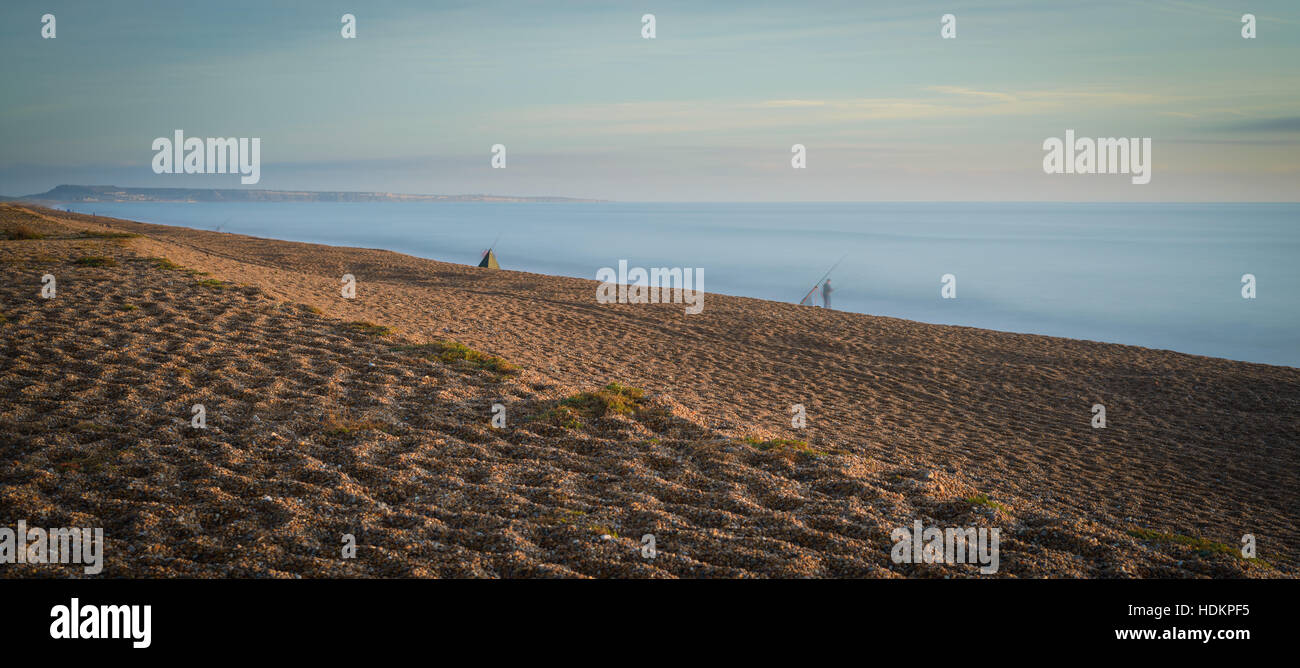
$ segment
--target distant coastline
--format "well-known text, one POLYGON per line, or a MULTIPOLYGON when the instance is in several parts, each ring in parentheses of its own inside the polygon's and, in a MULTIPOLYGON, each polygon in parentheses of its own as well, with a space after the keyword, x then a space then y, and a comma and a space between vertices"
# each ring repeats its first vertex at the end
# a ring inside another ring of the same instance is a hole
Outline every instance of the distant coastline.
POLYGON ((247 189, 142 188, 110 186, 60 185, 42 193, 7 199, 34 202, 304 202, 560 202, 568 203, 600 202, 605 200, 558 197, 535 197, 482 194, 439 195, 375 192, 267 190, 247 189))

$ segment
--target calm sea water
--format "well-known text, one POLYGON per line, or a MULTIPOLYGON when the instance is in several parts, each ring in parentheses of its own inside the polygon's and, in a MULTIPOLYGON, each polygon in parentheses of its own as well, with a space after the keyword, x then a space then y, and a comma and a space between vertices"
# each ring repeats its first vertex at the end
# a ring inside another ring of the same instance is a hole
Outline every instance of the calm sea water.
POLYGON ((627 259, 630 266, 704 267, 706 291, 796 303, 839 257, 846 257, 832 275, 837 309, 931 322, 1113 342, 1266 363, 1300 367, 1300 204, 791 203, 787 204, 505 203, 95 203, 67 205, 75 211, 289 240, 386 249, 444 261, 473 264, 499 235, 496 249, 502 268, 594 279, 597 269, 627 259), (957 277, 957 300, 940 299, 941 276, 951 273, 957 277), (1241 298, 1241 277, 1249 272, 1258 278, 1257 299, 1241 298))

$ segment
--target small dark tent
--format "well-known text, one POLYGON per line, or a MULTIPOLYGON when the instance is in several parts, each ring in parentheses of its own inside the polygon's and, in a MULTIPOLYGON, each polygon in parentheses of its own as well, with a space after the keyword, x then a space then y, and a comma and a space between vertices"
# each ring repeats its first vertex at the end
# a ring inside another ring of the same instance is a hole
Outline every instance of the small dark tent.
POLYGON ((478 265, 478 267, 494 269, 500 269, 498 262, 494 253, 490 248, 483 257, 481 261, 478 265))

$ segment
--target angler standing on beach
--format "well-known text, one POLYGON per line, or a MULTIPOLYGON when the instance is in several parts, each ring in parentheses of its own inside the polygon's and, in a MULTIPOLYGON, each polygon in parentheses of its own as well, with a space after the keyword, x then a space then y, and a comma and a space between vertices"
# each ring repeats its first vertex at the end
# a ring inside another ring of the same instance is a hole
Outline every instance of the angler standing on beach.
POLYGON ((804 296, 798 303, 801 305, 815 305, 815 296, 819 286, 822 290, 823 306, 830 309, 830 296, 833 289, 829 282, 830 275, 839 264, 849 255, 846 253, 828 270, 822 276, 804 296))

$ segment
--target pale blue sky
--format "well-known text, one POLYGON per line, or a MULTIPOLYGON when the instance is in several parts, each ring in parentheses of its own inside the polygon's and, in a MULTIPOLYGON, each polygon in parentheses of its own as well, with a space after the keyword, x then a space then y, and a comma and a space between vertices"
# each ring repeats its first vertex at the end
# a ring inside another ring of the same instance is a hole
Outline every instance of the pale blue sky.
POLYGON ((151 140, 181 127, 188 135, 262 138, 262 188, 572 196, 645 201, 970 200, 1296 200, 1300 174, 1300 4, 1292 1, 1157 0, 917 2, 336 2, 119 3, 7 1, 0 9, 0 145, 0 195, 29 194, 63 183, 240 188, 238 176, 153 175, 151 140), (1069 128, 1081 136, 1153 137, 1155 167, 1150 185, 1134 187, 1126 177, 1045 175, 1041 170, 1043 140, 1069 128), (339 17, 348 11, 358 17, 358 39, 341 39, 339 17), (1242 40, 1240 18, 1246 11, 1258 16, 1258 39, 1242 40), (790 145, 808 147, 808 170, 790 169, 790 145), (490 169, 490 146, 507 145, 508 169, 490 169), (958 39, 940 39, 940 16, 956 14, 958 39), (56 14, 58 38, 40 39, 40 16, 56 14), (640 16, 656 14, 657 39, 642 40, 640 16))

